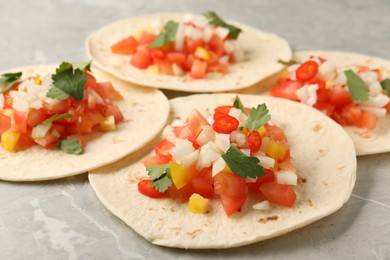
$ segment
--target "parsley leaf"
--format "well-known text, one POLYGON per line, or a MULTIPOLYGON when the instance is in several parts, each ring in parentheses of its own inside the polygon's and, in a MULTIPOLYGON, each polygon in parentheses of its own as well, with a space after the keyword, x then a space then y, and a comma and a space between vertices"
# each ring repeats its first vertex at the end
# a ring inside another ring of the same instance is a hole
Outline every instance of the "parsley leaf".
POLYGON ((58 148, 66 153, 70 154, 74 154, 77 155, 82 153, 82 147, 79 142, 77 138, 70 138, 62 140, 58 143, 58 148))
POLYGON ((209 20, 209 23, 214 25, 226 28, 229 30, 229 35, 233 40, 237 39, 239 34, 242 30, 239 28, 230 24, 228 24, 218 16, 215 12, 211 11, 208 12, 203 15, 209 20))
POLYGON ((148 172, 148 174, 153 182, 152 181, 152 186, 156 188, 159 192, 164 192, 172 185, 172 181, 170 176, 169 167, 170 169, 170 165, 168 162, 168 164, 152 166, 148 166, 146 169, 148 172))
POLYGON ((277 62, 283 65, 287 66, 291 66, 297 64, 298 64, 298 62, 294 60, 292 60, 292 59, 288 61, 284 61, 280 59, 279 58, 277 62))
POLYGON ((386 91, 389 96, 390 92, 390 78, 388 78, 384 80, 380 83, 382 87, 382 89, 386 91))
POLYGON ((178 27, 179 27, 179 23, 171 21, 168 21, 164 28, 163 32, 160 33, 153 42, 148 45, 148 48, 151 48, 160 47, 167 43, 167 42, 171 42, 175 40, 178 27))
POLYGON ((345 71, 344 72, 344 73, 347 79, 347 86, 350 93, 351 97, 354 101, 367 101, 368 99, 369 93, 369 89, 368 87, 364 82, 355 72, 350 69, 345 71))
MULTIPOLYGON (((53 83, 54 87, 56 87, 77 100, 82 100, 84 95, 84 88, 87 81, 87 78, 80 69, 73 70, 72 65, 64 61, 56 70, 56 74, 52 75, 53 83)), ((51 91, 49 96, 52 98, 56 98, 51 91)), ((62 97, 65 95, 61 95, 61 99, 62 97)))
POLYGON ((63 100, 67 99, 69 96, 69 95, 60 89, 52 85, 51 87, 46 94, 46 97, 53 98, 51 99, 63 100))
POLYGON ((234 101, 233 106, 234 107, 240 109, 245 115, 249 115, 248 114, 243 104, 238 96, 237 95, 234 101))
POLYGON ((0 94, 4 93, 10 89, 12 89, 11 88, 15 82, 16 82, 21 78, 22 74, 22 72, 18 72, 14 73, 6 73, 1 75, 0 80, 0 85, 5 85, 4 88, 0 89, 0 94))
POLYGON ((251 157, 244 154, 235 147, 231 145, 225 154, 221 155, 223 159, 232 171, 234 173, 244 178, 248 177, 253 178, 265 175, 263 167, 258 164, 261 161, 256 157, 251 157))
POLYGON ((91 61, 84 61, 86 62, 82 62, 75 64, 74 65, 74 69, 79 69, 84 72, 87 71, 91 71, 91 61))
POLYGON ((257 130, 271 119, 271 117, 268 110, 266 104, 262 104, 257 106, 257 108, 252 108, 250 111, 250 115, 248 119, 244 122, 242 126, 252 130, 257 130))
POLYGON ((48 124, 60 119, 67 118, 71 118, 72 116, 72 115, 68 113, 63 113, 65 114, 60 114, 54 115, 51 117, 42 122, 42 124, 48 124))

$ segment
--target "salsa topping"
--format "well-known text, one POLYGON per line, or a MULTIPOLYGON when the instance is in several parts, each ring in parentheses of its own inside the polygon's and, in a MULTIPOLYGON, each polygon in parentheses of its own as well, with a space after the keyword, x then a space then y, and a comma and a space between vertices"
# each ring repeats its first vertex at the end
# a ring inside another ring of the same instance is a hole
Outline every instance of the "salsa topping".
POLYGON ((207 213, 209 200, 219 197, 226 214, 230 216, 240 210, 250 194, 256 196, 260 204, 254 204, 253 209, 269 210, 270 206, 265 201, 282 206, 292 207, 296 198, 294 187, 297 183, 296 169, 291 162, 290 150, 287 144, 287 139, 283 131, 273 122, 265 104, 259 104, 256 108, 246 109, 237 96, 232 106, 228 105, 216 107, 211 114, 205 111, 192 110, 185 122, 178 119, 164 129, 163 138, 154 148, 154 155, 144 161, 149 178, 142 180, 138 184, 139 193, 152 198, 160 198, 167 197, 183 202, 189 202, 189 211, 197 213, 207 213))
POLYGON ((386 116, 390 110, 390 100, 389 96, 390 84, 390 79, 382 79, 382 71, 379 69, 375 69, 359 65, 344 67, 337 67, 335 63, 327 60, 321 57, 314 56, 309 59, 301 63, 293 62, 291 63, 287 62, 288 67, 284 75, 277 81, 277 85, 273 87, 269 90, 269 94, 273 96, 285 98, 312 106, 324 113, 343 126, 353 126, 371 129, 376 127, 377 119, 386 116))
POLYGON ((190 15, 185 16, 182 21, 175 21, 169 20, 165 24, 160 20, 153 21, 150 27, 142 29, 137 35, 132 35, 123 39, 111 46, 111 51, 116 54, 120 54, 131 55, 130 64, 139 69, 145 70, 149 73, 182 76, 187 73, 192 79, 213 78, 217 78, 228 72, 228 64, 242 59, 243 51, 238 45, 236 40, 242 30, 222 20, 215 12, 207 12, 201 17, 194 17, 190 15))
POLYGON ((0 127, 1 145, 5 151, 14 152, 36 145, 49 149, 57 148, 67 153, 74 154, 81 154, 85 145, 85 135, 100 131, 111 131, 115 129, 116 125, 124 119, 118 107, 113 101, 122 99, 122 97, 109 82, 98 83, 90 71, 90 64, 86 63, 75 67, 71 63, 63 62, 56 70, 56 74, 43 76, 39 75, 21 80, 22 72, 3 74, 0 79, 0 127))

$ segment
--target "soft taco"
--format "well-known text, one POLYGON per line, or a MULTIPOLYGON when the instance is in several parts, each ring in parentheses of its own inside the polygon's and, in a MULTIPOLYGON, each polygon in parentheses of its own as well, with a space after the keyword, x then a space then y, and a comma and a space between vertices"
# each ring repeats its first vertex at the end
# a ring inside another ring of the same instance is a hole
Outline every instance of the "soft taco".
POLYGON ((177 13, 159 13, 122 20, 106 26, 91 34, 86 41, 86 47, 87 53, 97 67, 123 80, 146 86, 188 92, 217 92, 241 89, 252 85, 266 77, 280 71, 283 67, 277 60, 289 60, 291 56, 291 50, 286 40, 279 37, 242 24, 226 22, 212 11, 202 16, 196 16, 177 13), (117 54, 122 52, 132 54, 117 54))
POLYGON ((68 63, 63 63, 58 67, 51 65, 42 65, 12 69, 2 73, 0 101, 0 132, 1 136, 0 155, 0 179, 10 181, 33 181, 55 179, 79 174, 115 161, 142 147, 156 136, 165 124, 169 113, 169 104, 167 99, 159 90, 140 88, 116 79, 96 69, 92 72, 74 67, 68 63))
POLYGON ((165 140, 151 143, 141 150, 115 163, 89 172, 89 180, 98 197, 109 210, 143 237, 155 244, 169 247, 190 248, 230 248, 249 244, 281 235, 320 219, 338 210, 350 197, 356 179, 356 157, 352 141, 341 127, 321 113, 306 106, 289 101, 270 97, 250 95, 240 95, 238 100, 234 94, 216 94, 212 95, 196 95, 172 99, 170 103, 172 127, 168 126, 163 133, 165 140), (229 116, 244 122, 241 126, 216 123, 222 117, 224 122, 229 116), (212 176, 211 186, 216 194, 208 196, 210 182, 199 180, 198 176, 212 176), (260 135, 262 144, 249 139, 253 132, 260 135), (264 187, 277 187, 278 194, 269 194, 264 187), (192 150, 201 147, 194 162, 192 150), (142 185, 149 180, 154 180, 149 187, 142 185), (249 196, 247 191, 254 188, 256 193, 249 196), (205 117, 205 113, 214 111, 214 116, 205 117), (267 122, 267 107, 272 120, 267 122), (170 162, 165 161, 165 157, 171 157, 170 162), (226 162, 220 165, 220 157, 226 162), (247 176, 237 176, 238 172, 247 176), (225 161, 224 155, 231 158, 225 161), (193 148, 189 149, 188 140, 193 148), (202 130, 194 134, 195 129, 202 130), (154 166, 145 168, 145 164, 154 166), (254 107, 248 112, 247 107, 254 107), (252 175, 254 168, 257 175, 252 175), (244 132, 243 138, 238 136, 244 132), (188 193, 188 189, 196 192, 188 193))
POLYGON ((390 133, 389 129, 390 121, 389 113, 390 109, 390 61, 360 54, 330 51, 303 51, 294 53, 292 61, 298 63, 288 67, 286 73, 278 81, 277 85, 270 89, 269 94, 273 96, 281 97, 307 104, 323 112, 343 126, 354 142, 357 155, 365 155, 386 152, 390 151, 390 133))

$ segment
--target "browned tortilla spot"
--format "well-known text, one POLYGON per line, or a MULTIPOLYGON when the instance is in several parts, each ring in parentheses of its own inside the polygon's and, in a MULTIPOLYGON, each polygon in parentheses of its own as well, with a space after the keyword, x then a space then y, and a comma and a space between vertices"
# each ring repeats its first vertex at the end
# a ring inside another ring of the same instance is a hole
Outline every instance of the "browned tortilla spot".
POLYGON ((312 131, 316 133, 320 131, 322 128, 320 123, 316 123, 314 127, 313 126, 312 131))
POLYGON ((202 233, 204 231, 200 229, 197 229, 191 232, 187 232, 188 235, 191 236, 195 236, 199 233, 202 233))
POLYGON ((279 217, 277 216, 271 216, 266 218, 261 218, 257 221, 260 223, 265 224, 270 221, 275 221, 279 219, 279 217))
POLYGON ((298 184, 303 184, 307 182, 307 179, 306 178, 298 177, 298 184))
POLYGON ((312 208, 313 204, 312 201, 310 200, 312 199, 308 199, 308 203, 312 208))
POLYGON ((112 139, 112 143, 115 144, 121 143, 125 141, 116 137, 113 137, 112 139))
POLYGON ((175 207, 171 207, 170 210, 171 212, 175 212, 176 210, 176 208, 175 207))

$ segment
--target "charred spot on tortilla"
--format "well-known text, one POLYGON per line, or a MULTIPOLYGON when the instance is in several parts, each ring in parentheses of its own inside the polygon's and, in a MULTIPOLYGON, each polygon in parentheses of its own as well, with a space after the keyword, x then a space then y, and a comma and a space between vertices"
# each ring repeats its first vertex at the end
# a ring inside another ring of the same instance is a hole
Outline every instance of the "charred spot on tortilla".
POLYGON ((301 184, 305 184, 307 181, 307 179, 302 177, 298 177, 298 183, 301 184))
POLYGON ((320 131, 322 128, 322 127, 321 123, 318 122, 313 126, 312 131, 316 133, 320 131))
POLYGON ((259 223, 264 224, 268 223, 270 221, 275 221, 279 219, 279 216, 274 215, 276 216, 272 216, 265 218, 260 218, 258 221, 259 223))

